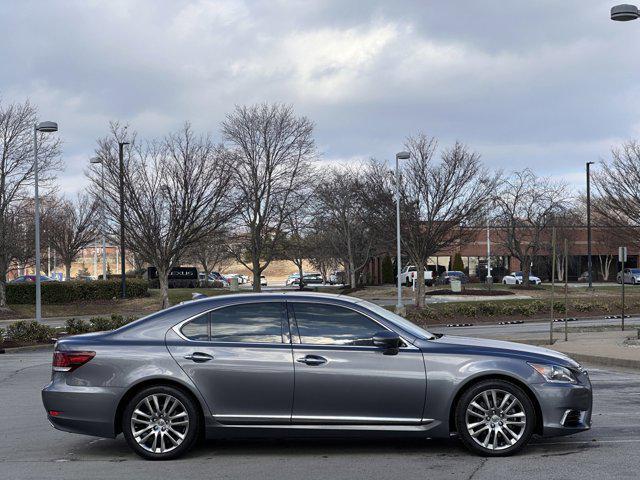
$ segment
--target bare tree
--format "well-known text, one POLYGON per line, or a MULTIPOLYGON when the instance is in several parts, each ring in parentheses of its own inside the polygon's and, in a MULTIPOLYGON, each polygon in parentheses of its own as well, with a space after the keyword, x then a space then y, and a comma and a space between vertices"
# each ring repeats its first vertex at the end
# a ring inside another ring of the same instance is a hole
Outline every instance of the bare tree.
POLYGON ((495 189, 496 179, 490 176, 480 162, 480 156, 459 142, 442 152, 439 161, 435 160, 438 141, 421 133, 406 140, 405 145, 411 156, 402 170, 401 185, 401 219, 403 248, 416 266, 417 272, 416 306, 424 307, 424 270, 429 258, 438 252, 453 244, 462 243, 475 234, 475 230, 462 228, 479 224, 486 216, 488 205, 487 200, 495 189))
POLYGON ((367 164, 358 166, 339 166, 328 170, 320 182, 316 191, 318 202, 315 216, 322 225, 335 256, 346 268, 350 284, 354 288, 361 283, 361 274, 371 257, 388 250, 392 237, 392 225, 388 220, 393 209, 393 196, 389 181, 389 173, 381 163, 372 161, 367 164))
POLYGON ((225 233, 221 232, 214 237, 206 237, 195 244, 188 256, 192 262, 200 266, 205 276, 205 284, 209 283, 209 277, 210 273, 216 270, 220 270, 231 261, 231 256, 228 247, 228 240, 225 233))
MULTIPOLYGON (((16 215, 20 212, 18 205, 30 196, 34 181, 33 143, 34 127, 37 120, 37 109, 28 102, 5 105, 0 102, 0 309, 6 308, 6 296, 5 292, 6 276, 14 259, 15 243, 11 237, 19 225, 16 215)), ((38 134, 39 180, 40 186, 45 189, 50 188, 55 178, 54 174, 60 167, 59 150, 59 141, 55 136, 38 134)))
POLYGON ((548 240, 545 236, 549 234, 548 228, 553 224, 554 220, 564 213, 571 202, 565 183, 555 182, 545 177, 537 177, 530 169, 514 172, 510 177, 503 180, 497 194, 494 199, 496 209, 494 222, 501 228, 497 229, 498 237, 498 243, 504 246, 511 256, 517 258, 520 262, 523 273, 523 284, 528 285, 532 261, 548 240))
POLYGON ((47 231, 50 245, 59 256, 65 267, 65 276, 66 280, 71 280, 71 266, 83 249, 94 242, 98 232, 96 221, 97 205, 87 194, 79 194, 74 202, 60 199, 49 208, 47 219, 44 223, 47 231))
POLYGON ((305 197, 294 200, 299 202, 303 206, 291 213, 286 222, 286 227, 287 231, 283 247, 283 257, 288 259, 297 267, 299 276, 299 288, 301 291, 304 287, 303 276, 304 276, 303 267, 304 261, 310 257, 312 251, 311 249, 310 238, 312 231, 312 221, 311 210, 309 204, 310 194, 304 195, 297 195, 297 197, 305 197))
MULTIPOLYGON (((235 211, 234 194, 231 187, 232 163, 224 148, 213 143, 209 137, 195 135, 189 125, 185 124, 181 130, 162 139, 145 142, 133 141, 128 151, 124 169, 125 215, 126 235, 138 254, 156 267, 158 272, 163 308, 170 306, 168 294, 168 276, 171 268, 187 255, 194 245, 208 238, 215 238, 228 221, 235 211)), ((103 159, 105 168, 105 206, 113 226, 118 226, 119 211, 117 141, 126 136, 126 128, 113 123, 111 136, 99 140, 96 154, 103 159)), ((95 169, 87 173, 98 191, 100 183, 99 170, 95 169)))
POLYGON ((260 276, 273 259, 282 243, 286 232, 286 220, 301 206, 294 199, 295 193, 302 190, 310 179, 311 163, 316 154, 312 122, 305 117, 296 117, 291 106, 262 104, 248 107, 239 105, 233 113, 229 114, 222 125, 222 132, 233 152, 233 179, 239 191, 239 218, 234 242, 230 244, 233 254, 238 261, 253 272, 253 291, 260 291, 260 276))
POLYGON ((623 245, 636 249, 640 248, 640 236, 637 235, 640 215, 640 191, 638 187, 640 180, 640 144, 636 141, 628 141, 618 148, 614 148, 611 153, 611 160, 603 163, 593 178, 593 182, 596 192, 596 197, 592 203, 594 215, 599 223, 607 227, 611 236, 617 241, 618 246, 623 245))

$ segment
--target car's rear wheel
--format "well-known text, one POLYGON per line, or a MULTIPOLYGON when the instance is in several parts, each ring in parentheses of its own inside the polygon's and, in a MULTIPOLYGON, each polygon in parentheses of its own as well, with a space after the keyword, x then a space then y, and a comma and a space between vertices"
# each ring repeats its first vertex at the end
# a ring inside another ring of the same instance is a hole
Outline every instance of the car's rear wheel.
POLYGON ((464 445, 473 452, 486 456, 503 456, 512 454, 523 448, 531 438, 535 423, 535 410, 529 396, 521 388, 510 382, 496 379, 482 381, 472 386, 463 393, 458 402, 455 413, 455 421, 458 434, 464 445))
POLYGON ((199 422, 198 412, 195 404, 191 398, 179 389, 168 386, 153 386, 145 389, 136 394, 129 402, 124 411, 122 422, 122 430, 128 444, 137 454, 146 459, 161 460, 176 458, 190 449, 194 444, 198 436, 199 422))

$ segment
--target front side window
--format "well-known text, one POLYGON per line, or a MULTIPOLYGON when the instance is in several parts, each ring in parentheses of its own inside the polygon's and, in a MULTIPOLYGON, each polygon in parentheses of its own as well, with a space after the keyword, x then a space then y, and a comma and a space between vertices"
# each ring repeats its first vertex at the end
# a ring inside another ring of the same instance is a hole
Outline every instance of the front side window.
POLYGON ((294 303, 293 307, 300 337, 301 344, 333 345, 373 346, 373 336, 380 331, 385 330, 382 326, 358 312, 339 306, 310 303, 294 303))
POLYGON ((211 341, 216 342, 272 343, 282 343, 283 305, 278 302, 263 302, 229 306, 215 310, 211 312, 211 341))

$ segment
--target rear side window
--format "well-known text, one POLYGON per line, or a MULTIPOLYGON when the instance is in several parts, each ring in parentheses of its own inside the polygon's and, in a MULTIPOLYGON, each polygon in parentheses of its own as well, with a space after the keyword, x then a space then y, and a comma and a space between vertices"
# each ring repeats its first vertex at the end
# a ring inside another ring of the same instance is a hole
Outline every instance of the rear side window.
POLYGON ((211 341, 218 342, 272 343, 282 343, 283 306, 280 302, 263 302, 229 306, 211 312, 211 341))
POLYGON ((209 338, 209 314, 205 313, 197 317, 183 326, 181 330, 182 334, 187 338, 191 340, 200 341, 207 341, 209 338))
POLYGON ((386 329, 367 317, 353 310, 338 306, 309 303, 296 303, 293 306, 301 342, 303 344, 334 345, 373 346, 373 335, 386 329))

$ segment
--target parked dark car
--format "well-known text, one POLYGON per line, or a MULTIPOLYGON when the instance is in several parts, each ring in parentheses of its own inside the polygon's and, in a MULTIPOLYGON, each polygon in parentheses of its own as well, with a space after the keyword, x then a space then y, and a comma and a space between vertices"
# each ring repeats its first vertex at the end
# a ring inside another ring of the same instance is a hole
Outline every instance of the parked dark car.
POLYGON ((207 437, 312 435, 355 436, 383 435, 446 438, 455 433, 466 447, 486 457, 513 454, 525 446, 533 434, 548 436, 573 434, 591 428, 592 390, 587 371, 564 354, 544 348, 494 340, 435 335, 377 305, 351 297, 290 292, 284 293, 226 295, 187 302, 138 320, 113 331, 60 338, 54 349, 51 381, 41 390, 44 407, 51 424, 59 430, 113 438, 122 432, 131 449, 146 459, 172 459, 188 451, 202 434, 207 437))
MULTIPOLYGON (((14 279, 9 281, 8 283, 35 283, 36 281, 36 275, 24 275, 17 277, 14 279)), ((49 282, 56 281, 56 280, 52 278, 45 275, 40 275, 40 281, 43 282, 49 282)))
POLYGON ((462 284, 466 284, 469 280, 467 276, 464 272, 458 271, 445 271, 440 274, 436 281, 436 284, 443 285, 450 284, 452 278, 460 280, 462 284))
MULTIPOLYGON (((324 284, 323 279, 321 273, 311 273, 307 274, 304 274, 302 280, 304 285, 311 285, 324 284)), ((299 278, 294 278, 291 282, 292 285, 299 285, 299 278)))
MULTIPOLYGON (((198 287, 199 281, 198 271, 196 267, 173 267, 170 271, 168 277, 168 284, 169 288, 194 288, 198 287)), ((147 276, 150 288, 159 288, 159 281, 157 268, 152 266, 147 268, 147 276)))

